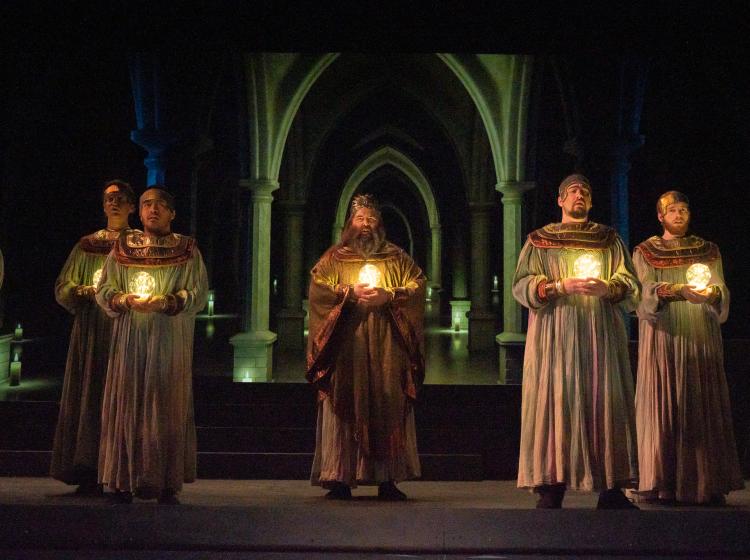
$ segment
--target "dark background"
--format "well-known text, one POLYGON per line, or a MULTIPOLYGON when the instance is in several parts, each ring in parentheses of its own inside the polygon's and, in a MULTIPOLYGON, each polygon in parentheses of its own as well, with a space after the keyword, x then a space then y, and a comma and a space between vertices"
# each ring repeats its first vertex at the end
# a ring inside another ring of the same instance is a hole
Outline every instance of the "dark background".
MULTIPOLYGON (((3 39, 3 92, 5 115, 2 131, 2 166, 0 178, 0 244, 6 260, 6 282, 3 293, 6 332, 16 320, 23 322, 30 336, 41 336, 66 328, 69 318, 53 300, 53 282, 76 239, 102 226, 100 193, 104 180, 117 177, 128 179, 139 193, 146 187, 145 152, 128 139, 135 126, 127 58, 135 51, 160 49, 178 62, 186 77, 174 101, 190 119, 190 99, 208 85, 195 78, 204 70, 231 63, 243 50, 309 51, 526 52, 565 59, 580 100, 581 126, 590 148, 586 170, 595 184, 593 220, 610 222, 607 146, 612 134, 618 58, 625 52, 647 57, 649 70, 641 127, 646 143, 633 155, 630 176, 631 246, 660 231, 654 209, 657 196, 666 189, 679 189, 690 196, 694 232, 720 244, 727 282, 732 292, 732 311, 723 332, 726 338, 748 338, 747 318, 750 311, 745 243, 750 199, 746 182, 750 171, 750 115, 746 11, 694 5, 675 12, 635 6, 621 13, 597 14, 569 7, 536 12, 500 5, 483 12, 442 5, 428 13, 342 12, 281 2, 217 14, 209 8, 194 10, 179 1, 160 8, 121 4, 104 13, 77 6, 55 7, 9 2, 10 25, 3 39)), ((536 131, 536 191, 527 196, 526 231, 560 218, 555 198, 559 180, 572 169, 572 158, 561 149, 566 136, 550 77, 543 77, 536 131)), ((239 174, 237 131, 228 124, 206 171, 214 183, 232 184, 239 174)), ((216 201, 211 192, 201 192, 200 204, 213 210, 198 223, 198 244, 231 245, 229 229, 209 240, 202 224, 222 216, 221 208, 243 203, 241 195, 216 201)), ((170 188, 186 191, 193 170, 177 148, 170 188)), ((176 231, 187 231, 187 218, 178 211, 176 231)), ((240 303, 230 296, 224 305, 236 308, 240 303)), ((232 109, 216 117, 229 123, 232 109)), ((229 92, 233 79, 230 71, 224 79, 229 92)), ((219 103, 228 108, 230 96, 219 103)))

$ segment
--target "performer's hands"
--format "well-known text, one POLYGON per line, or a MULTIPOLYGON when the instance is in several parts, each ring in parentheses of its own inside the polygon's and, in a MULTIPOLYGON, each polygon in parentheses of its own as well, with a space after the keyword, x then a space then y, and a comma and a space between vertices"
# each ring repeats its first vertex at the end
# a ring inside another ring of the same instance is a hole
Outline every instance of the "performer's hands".
POLYGON ((164 296, 152 296, 144 298, 140 298, 134 294, 128 294, 126 297, 129 306, 131 310, 143 313, 150 313, 162 311, 165 306, 164 296))
POLYGON ((709 299, 710 295, 709 288, 706 288, 702 290, 696 290, 694 285, 685 284, 680 290, 680 293, 684 298, 687 301, 694 304, 700 304, 705 303, 709 299))
POLYGON ((588 278, 566 278, 562 280, 564 290, 566 294, 575 295, 582 295, 602 298, 608 295, 608 286, 606 282, 598 278, 590 277, 588 278))
POLYGON ((364 283, 354 284, 354 293, 359 302, 369 307, 373 307, 382 306, 390 300, 390 294, 382 288, 370 288, 368 284, 364 283))
POLYGON ((86 300, 94 300, 96 294, 96 290, 95 286, 78 285, 75 289, 75 296, 81 299, 86 300))

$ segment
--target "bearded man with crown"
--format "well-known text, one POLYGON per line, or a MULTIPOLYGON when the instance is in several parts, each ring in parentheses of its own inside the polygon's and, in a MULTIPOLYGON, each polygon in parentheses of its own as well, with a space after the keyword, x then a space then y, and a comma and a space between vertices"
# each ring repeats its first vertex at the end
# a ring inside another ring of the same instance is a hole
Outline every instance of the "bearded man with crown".
POLYGON ((635 486, 638 476, 635 431, 633 379, 628 356, 628 338, 623 314, 636 308, 640 289, 627 248, 612 228, 590 221, 588 215, 591 208, 591 184, 584 175, 574 174, 565 178, 559 186, 557 202, 562 211, 562 220, 531 232, 521 252, 513 282, 513 296, 529 310, 528 326, 523 368, 521 435, 518 477, 518 487, 531 489, 539 495, 537 508, 561 508, 566 489, 599 492, 598 509, 635 509, 621 489, 635 486))
POLYGON ((387 241, 381 213, 372 195, 357 195, 353 200, 349 217, 340 241, 326 251, 312 270, 309 291, 310 312, 306 378, 318 391, 318 413, 315 451, 310 482, 328 489, 329 499, 351 499, 351 488, 360 485, 378 485, 378 497, 383 500, 404 500, 407 496, 396 487, 396 483, 421 476, 413 409, 418 389, 424 380, 423 323, 426 279, 419 267, 404 250, 387 241))
POLYGON ((665 504, 688 503, 723 505, 726 493, 744 488, 734 439, 730 403, 723 363, 723 345, 720 324, 726 321, 729 312, 730 294, 723 277, 721 256, 717 245, 688 233, 691 216, 688 197, 677 191, 667 191, 657 201, 657 217, 663 228, 663 235, 649 238, 635 248, 633 260, 644 291, 637 313, 639 318, 639 352, 636 397, 636 416, 640 470, 638 500, 665 504))
POLYGON ((55 296, 58 303, 74 316, 68 351, 57 424, 54 437, 50 475, 68 484, 77 484, 76 493, 84 495, 101 495, 101 487, 97 482, 97 472, 100 431, 101 406, 112 330, 112 321, 96 303, 95 295, 106 257, 119 236, 129 230, 129 216, 135 211, 136 197, 132 187, 127 183, 117 179, 105 183, 102 193, 103 210, 107 220, 106 227, 81 238, 72 249, 55 283, 55 296))
POLYGON ((208 284, 205 266, 194 239, 171 231, 171 223, 175 217, 175 198, 160 186, 152 186, 141 195, 139 203, 144 232, 129 232, 119 237, 106 261, 96 300, 108 315, 114 318, 112 340, 103 403, 101 443, 99 457, 99 482, 113 491, 116 502, 131 503, 134 496, 144 499, 156 499, 163 504, 179 504, 177 496, 184 482, 194 482, 196 474, 196 439, 192 387, 192 364, 195 315, 206 306, 208 284))

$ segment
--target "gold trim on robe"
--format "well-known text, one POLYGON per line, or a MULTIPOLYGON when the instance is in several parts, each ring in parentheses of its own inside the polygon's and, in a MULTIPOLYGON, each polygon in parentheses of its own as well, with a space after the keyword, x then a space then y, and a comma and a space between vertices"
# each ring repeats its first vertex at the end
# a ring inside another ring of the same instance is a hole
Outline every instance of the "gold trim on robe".
POLYGON ((154 266, 173 266, 183 264, 192 258, 196 240, 190 237, 174 233, 158 237, 149 235, 137 230, 131 230, 119 237, 114 249, 114 255, 118 263, 128 266, 137 266, 141 267, 154 266))
MULTIPOLYGON (((82 237, 79 242, 79 246, 84 252, 92 254, 107 255, 111 250, 117 240, 123 232, 115 230, 110 230, 105 228, 88 235, 82 237)), ((127 229, 126 232, 138 231, 127 229)))
POLYGON ((666 240, 659 236, 653 236, 637 246, 634 251, 640 251, 647 262, 655 268, 672 268, 699 263, 708 263, 717 260, 720 256, 718 246, 697 236, 692 235, 684 237, 666 240))
POLYGON ((616 239, 616 231, 611 227, 593 222, 575 222, 571 223, 557 223, 549 224, 530 233, 528 237, 531 244, 536 248, 549 249, 569 248, 574 249, 604 249, 610 247, 616 239))

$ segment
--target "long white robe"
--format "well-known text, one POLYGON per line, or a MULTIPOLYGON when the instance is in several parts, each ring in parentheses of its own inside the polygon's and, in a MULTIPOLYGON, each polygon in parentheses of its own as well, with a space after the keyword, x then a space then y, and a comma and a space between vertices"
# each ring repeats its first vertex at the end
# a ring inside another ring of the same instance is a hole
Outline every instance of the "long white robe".
POLYGON ((521 436, 518 478, 518 486, 528 488, 549 484, 563 483, 573 490, 599 490, 633 485, 638 476, 633 387, 633 379, 628 356, 628 342, 623 313, 635 309, 640 291, 629 254, 619 237, 608 227, 588 222, 584 224, 552 224, 531 234, 521 252, 513 284, 514 298, 530 310, 523 370, 521 436), (616 303, 604 298, 585 296, 564 296, 550 301, 540 299, 537 289, 540 282, 572 277, 576 259, 587 252, 601 261, 601 280, 619 282, 625 289, 624 299, 616 303))
POLYGON ((731 491, 744 488, 733 432, 730 402, 723 363, 723 345, 720 326, 727 318, 730 304, 730 293, 724 282, 721 258, 717 247, 694 236, 667 241, 654 237, 639 245, 634 252, 634 263, 643 288, 643 297, 638 308, 639 326, 639 353, 636 404, 640 473, 639 490, 661 492, 661 497, 696 503, 706 503, 731 491), (686 274, 689 265, 699 262, 708 266, 712 275, 708 283, 718 287, 721 295, 719 302, 698 304, 658 295, 659 288, 666 285, 687 283, 686 274))
MULTIPOLYGON (((124 258, 123 254, 139 243, 131 244, 122 236, 107 259, 96 300, 114 320, 111 349, 104 396, 99 467, 99 481, 112 489, 132 492, 144 498, 155 497, 163 490, 179 491, 183 483, 194 481, 196 474, 196 443, 192 388, 192 358, 195 314, 205 306, 207 297, 207 275, 200 253, 193 243, 186 259, 185 254, 151 259, 148 245, 140 252, 147 256, 141 259, 131 256, 124 258), (141 271, 150 274, 154 281, 154 295, 176 294, 180 289, 187 292, 186 303, 177 315, 172 316, 160 313, 121 312, 111 306, 112 297, 119 293, 130 292, 131 279, 141 271)), ((159 237, 156 242, 168 250, 169 241, 159 237)), ((182 246, 188 238, 176 236, 182 246)))
POLYGON ((86 300, 75 295, 77 286, 93 286, 95 273, 102 270, 106 257, 119 233, 102 229, 81 239, 73 248, 55 283, 55 296, 58 303, 74 316, 67 357, 57 425, 54 438, 50 473, 52 477, 70 484, 96 481, 100 433, 101 402, 106 373, 112 326, 112 321, 92 298, 86 300))

